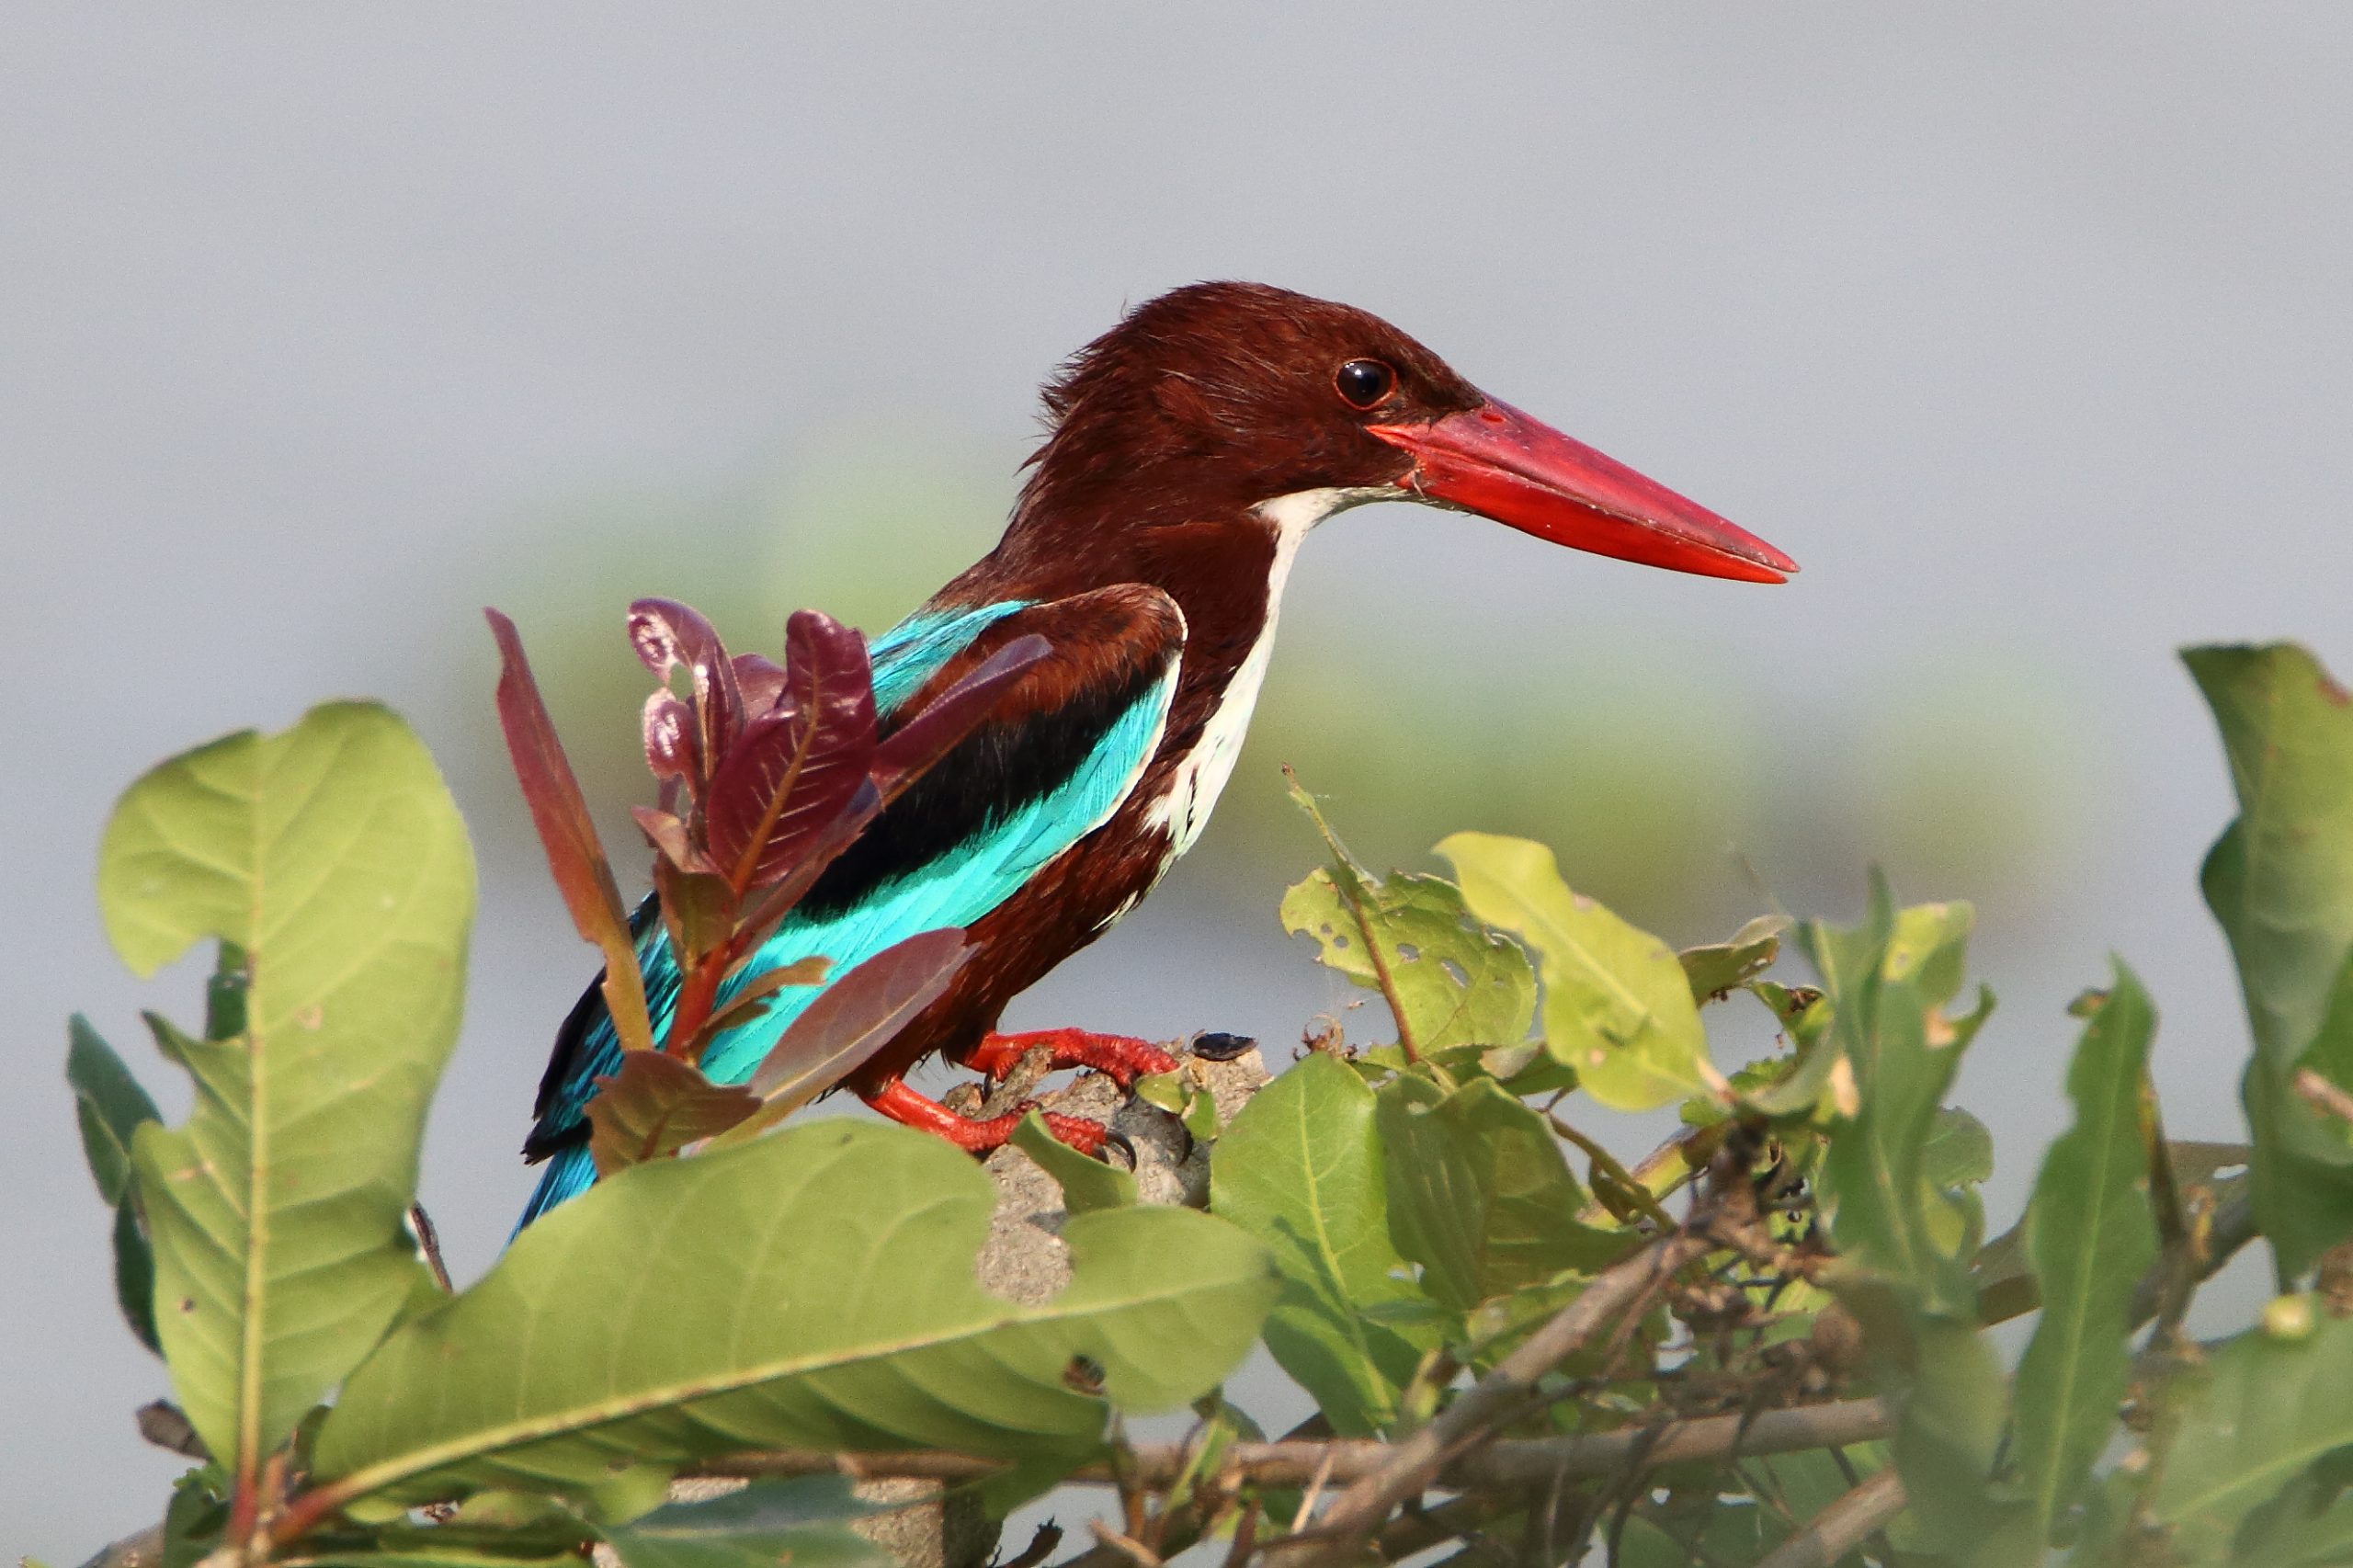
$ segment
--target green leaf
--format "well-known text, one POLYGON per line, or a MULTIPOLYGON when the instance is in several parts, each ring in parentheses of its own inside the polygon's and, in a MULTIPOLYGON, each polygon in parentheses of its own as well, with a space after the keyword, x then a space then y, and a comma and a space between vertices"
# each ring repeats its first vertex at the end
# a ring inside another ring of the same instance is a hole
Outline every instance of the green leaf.
POLYGON ((881 1548, 843 1527, 849 1521, 885 1510, 856 1499, 847 1477, 822 1476, 756 1481, 741 1490, 705 1501, 666 1505, 620 1528, 607 1528, 601 1534, 626 1568, 770 1568, 788 1560, 796 1568, 893 1568, 893 1559, 881 1548))
POLYGON ((154 1314, 155 1270, 152 1244, 139 1220, 136 1205, 128 1199, 118 1205, 110 1238, 117 1302, 126 1324, 139 1342, 151 1351, 162 1354, 154 1314))
MULTIPOLYGON (((2190 648, 2183 656, 2221 728, 2241 813, 2210 851, 2201 874, 2202 892, 2233 947, 2256 1048, 2241 1087, 2254 1134, 2256 1212, 2284 1280, 2302 1274, 2325 1248, 2353 1231, 2353 1142, 2292 1093, 2293 1073, 2318 1040, 2353 947, 2353 701, 2304 649, 2292 645, 2190 648)), ((2338 1066, 2342 1052, 2331 1046, 2316 1059, 2338 1066)))
POLYGON ((86 1159, 103 1200, 111 1205, 121 1204, 128 1194, 131 1179, 131 1144, 139 1124, 161 1119, 156 1107, 117 1054, 84 1017, 77 1014, 70 1018, 66 1079, 75 1096, 76 1113, 86 1159))
MULTIPOLYGON (((1938 1545, 1965 1548, 1965 1543, 2009 1542, 2022 1528, 2023 1511, 1995 1497, 1991 1483, 2006 1416, 2005 1378, 1994 1347, 1972 1322, 1920 1308, 1917 1295, 1902 1282, 1850 1275, 1839 1283, 1839 1298, 1863 1325, 1877 1381, 1897 1403, 1900 1418, 1889 1449, 1904 1483, 1908 1506, 1938 1545)), ((1975 1561, 2001 1561, 2001 1555, 1980 1551, 1975 1561)), ((2039 1561, 2039 1557, 2012 1554, 2012 1561, 2039 1561)))
POLYGON ((1588 1201, 1544 1118, 1492 1082, 1481 1078, 1449 1095, 1419 1076, 1399 1076, 1378 1093, 1378 1125, 1385 1150, 1391 1231, 1402 1254, 1424 1267, 1423 1287, 1441 1303, 1459 1312, 1571 1269, 1591 1274, 1625 1255, 1640 1238, 1586 1226, 1576 1220, 1588 1201))
POLYGON ((2027 1247, 2041 1289, 2042 1312, 2016 1377, 2014 1459, 2040 1540, 2075 1500, 2113 1432, 2129 1376, 2131 1301, 2138 1281, 2156 1256, 2156 1235, 2146 1192, 2147 1161, 2141 1119, 2143 1086, 2155 1020, 2151 1002, 2134 974, 2120 962, 2109 995, 2086 1028, 2067 1079, 2076 1119, 2045 1156, 2027 1213, 2027 1247))
POLYGON ((456 1034, 474 885, 466 834, 430 757, 398 718, 372 704, 321 706, 281 735, 236 734, 164 764, 135 783, 118 805, 103 840, 98 886, 108 930, 127 963, 145 975, 207 936, 241 949, 250 971, 244 1034, 227 1040, 196 1040, 150 1017, 159 1046, 197 1080, 197 1108, 180 1129, 143 1125, 132 1145, 138 1191, 154 1250, 158 1331, 180 1404, 211 1451, 243 1475, 367 1352, 399 1311, 419 1266, 405 1225, 426 1102, 456 1034))
POLYGON ((153 1315, 153 1265, 152 1249, 132 1195, 131 1145, 140 1124, 161 1120, 156 1108, 115 1051, 83 1017, 70 1018, 66 1078, 75 1096, 76 1114, 85 1155, 101 1197, 116 1209, 111 1238, 117 1300, 131 1333, 151 1351, 159 1348, 153 1315))
POLYGON ((942 1141, 900 1128, 835 1119, 793 1128, 739 1147, 632 1167, 527 1229, 480 1283, 395 1332, 351 1378, 318 1435, 313 1470, 332 1499, 381 1493, 406 1501, 472 1488, 546 1488, 586 1497, 616 1481, 748 1446, 868 1449, 939 1447, 1017 1461, 1009 1485, 1036 1488, 1099 1449, 1109 1408, 1148 1412, 1179 1404, 1214 1385, 1250 1348, 1277 1284, 1266 1250, 1229 1223, 1179 1208, 1138 1207, 1073 1216, 1063 1233, 1073 1256, 1073 1283, 1053 1301, 1030 1309, 991 1297, 977 1285, 971 1264, 986 1236, 996 1193, 972 1161, 942 1141), (1074 1357, 1098 1366, 1109 1404, 1064 1381, 1074 1357))
POLYGON ((1555 1059, 1576 1069, 1586 1091, 1611 1108, 1636 1110, 1658 1107, 1711 1085, 1704 1033, 1685 970, 1665 943, 1628 924, 1591 898, 1573 893, 1561 878, 1552 850, 1532 841, 1465 832, 1450 835, 1435 851, 1453 863, 1470 912, 1479 920, 1516 934, 1537 952, 1544 987, 1543 1017, 1548 1048, 1555 1059))
POLYGON ((1689 948, 1677 954, 1695 1001, 1702 1004, 1723 995, 1762 974, 1778 958, 1782 940, 1794 923, 1786 915, 1767 915, 1749 920, 1726 943, 1689 948))
POLYGON ((1926 1153, 1963 1046, 1984 1013, 1956 1021, 1939 1006, 1958 992, 1972 913, 1967 904, 1929 904, 1894 912, 1882 886, 1875 887, 1871 915, 1852 930, 1809 923, 1802 934, 1834 1009, 1832 1037, 1853 1072, 1855 1104, 1849 1123, 1829 1140, 1823 1165, 1825 1201, 1834 1209, 1834 1233, 1847 1264, 1895 1284, 1926 1311, 1960 1319, 1974 1313, 1974 1287, 1962 1259, 1974 1246, 1974 1237, 1939 1235, 1926 1153))
POLYGON ((1264 1087, 1228 1125, 1211 1157, 1212 1209, 1271 1247, 1284 1287, 1265 1331, 1268 1348, 1284 1369, 1313 1396, 1336 1430, 1353 1437, 1378 1432, 1395 1417, 1397 1393, 1410 1380, 1431 1334, 1414 1338, 1367 1315, 1382 1303, 1424 1301, 1392 1239, 1383 1151, 1373 1093, 1355 1073, 1329 1054, 1313 1053, 1264 1087))
POLYGON ((1040 1165, 1063 1189, 1066 1212, 1073 1214, 1131 1206, 1138 1200, 1134 1175, 1081 1153, 1055 1138, 1034 1109, 1022 1118, 1009 1142, 1040 1165))
POLYGON ((1401 873, 1376 880, 1352 860, 1307 794, 1293 785, 1293 796, 1317 823, 1335 858, 1332 869, 1315 871, 1288 891, 1279 911, 1286 932, 1315 937, 1323 963, 1369 989, 1381 990, 1381 979, 1367 941, 1376 945, 1405 1017, 1400 1022, 1422 1053, 1459 1045, 1506 1046, 1525 1040, 1534 1016, 1537 985, 1526 954, 1518 946, 1470 918, 1461 890, 1438 877, 1401 873))
POLYGON ((1991 1133, 1973 1115, 1959 1108, 1944 1107, 1936 1113, 1921 1152, 1927 1224, 1932 1240, 1941 1252, 1960 1257, 1972 1256, 1984 1240, 1984 1210, 1979 1186, 1993 1175, 1994 1153, 1991 1133))
POLYGON ((2317 1312, 2311 1333, 2300 1338, 2278 1338, 2258 1328, 2241 1334, 2211 1353, 2203 1377, 2185 1380, 2170 1417, 2177 1431, 2148 1503, 2151 1517, 2175 1528, 2177 1547, 2186 1562, 2220 1555, 2249 1512, 2290 1486, 2315 1461, 2353 1441, 2353 1322, 2317 1312))

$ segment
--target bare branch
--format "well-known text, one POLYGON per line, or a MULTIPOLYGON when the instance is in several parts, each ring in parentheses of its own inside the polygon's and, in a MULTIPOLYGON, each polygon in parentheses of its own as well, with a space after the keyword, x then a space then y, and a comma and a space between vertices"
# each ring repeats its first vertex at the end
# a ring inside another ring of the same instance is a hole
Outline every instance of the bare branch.
POLYGON ((1805 1529, 1790 1539, 1760 1562, 1756 1568, 1827 1568, 1900 1513, 1907 1502, 1902 1483, 1893 1465, 1873 1473, 1855 1488, 1826 1506, 1805 1529))
MULTIPOLYGON (((1730 1414, 1599 1434, 1496 1441, 1446 1466, 1436 1479, 1444 1485, 1466 1488, 1520 1487, 1561 1477, 1573 1480, 1616 1473, 1631 1465, 1646 1467, 1840 1447, 1883 1438, 1893 1430, 1893 1413, 1881 1400, 1868 1399, 1788 1408, 1748 1416, 1730 1414)), ((858 1480, 905 1478, 963 1482, 984 1478, 1005 1469, 1002 1462, 937 1450, 861 1453, 796 1449, 741 1454, 683 1471, 683 1475, 745 1478, 837 1473, 858 1480)), ((1220 1458, 1219 1480, 1283 1486, 1310 1484, 1321 1472, 1329 1483, 1350 1484, 1379 1475, 1393 1464, 1404 1445, 1358 1439, 1290 1439, 1232 1444, 1220 1458)), ((1127 1456, 1127 1473, 1150 1487, 1173 1484, 1193 1458, 1186 1444, 1138 1445, 1127 1456)), ((1113 1466, 1097 1462, 1066 1477, 1072 1483, 1117 1484, 1113 1466)))
POLYGON ((1379 1469, 1349 1486, 1312 1535, 1270 1548, 1297 1568, 1347 1560, 1395 1508, 1429 1487, 1452 1461, 1527 1408, 1539 1381, 1679 1268, 1710 1249, 1710 1241, 1687 1233, 1662 1238, 1597 1276, 1572 1303, 1540 1328, 1430 1424, 1395 1445, 1379 1469))

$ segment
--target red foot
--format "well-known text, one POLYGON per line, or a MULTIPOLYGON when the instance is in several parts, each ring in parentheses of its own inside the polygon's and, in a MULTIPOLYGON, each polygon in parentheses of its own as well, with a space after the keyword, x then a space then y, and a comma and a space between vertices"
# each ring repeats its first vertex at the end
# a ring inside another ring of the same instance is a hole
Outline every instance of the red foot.
POLYGON ((1137 1077, 1176 1070, 1177 1060, 1151 1042, 1132 1037, 1094 1033, 1071 1028, 1009 1034, 989 1033, 961 1059, 964 1064, 995 1079, 1008 1074, 1029 1051, 1043 1046, 1051 1051, 1055 1068, 1090 1068, 1109 1075, 1123 1088, 1131 1087, 1137 1077))
MULTIPOLYGON (((871 1092, 860 1092, 864 1102, 890 1119, 939 1136, 968 1152, 982 1155, 1005 1144, 1032 1105, 1026 1103, 1005 1115, 981 1119, 955 1112, 912 1089, 900 1078, 894 1076, 871 1092)), ((1107 1127, 1087 1119, 1042 1111, 1040 1115, 1050 1132, 1059 1141, 1090 1156, 1099 1156, 1109 1136, 1107 1127)))

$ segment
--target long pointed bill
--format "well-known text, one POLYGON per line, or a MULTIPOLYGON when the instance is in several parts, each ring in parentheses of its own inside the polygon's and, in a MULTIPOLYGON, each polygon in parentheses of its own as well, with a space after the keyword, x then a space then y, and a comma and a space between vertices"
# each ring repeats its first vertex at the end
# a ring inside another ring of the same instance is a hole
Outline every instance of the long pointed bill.
POLYGON ((1479 514, 1548 540, 1598 554, 1693 574, 1775 584, 1800 569, 1787 555, 1723 518, 1596 450, 1495 400, 1475 409, 1421 425, 1370 426, 1369 433, 1411 455, 1416 467, 1401 483, 1433 501, 1479 514))

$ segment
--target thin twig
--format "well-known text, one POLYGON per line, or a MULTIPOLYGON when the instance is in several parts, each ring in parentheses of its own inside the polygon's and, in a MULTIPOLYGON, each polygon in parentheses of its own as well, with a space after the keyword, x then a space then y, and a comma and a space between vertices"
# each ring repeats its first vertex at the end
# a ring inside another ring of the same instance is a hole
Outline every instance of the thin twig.
POLYGON ((1655 1197, 1604 1147, 1561 1117, 1549 1104, 1543 1112, 1555 1133, 1578 1147, 1603 1174, 1664 1231, 1673 1230, 1677 1221, 1655 1197))
POLYGON ((1295 1535, 1304 1528, 1313 1516, 1313 1509, 1330 1478, 1334 1462, 1334 1453, 1328 1449, 1303 1492, 1288 1533, 1295 1535))
MULTIPOLYGON (((1894 1428, 1892 1410, 1879 1399, 1866 1399, 1786 1408, 1745 1417, 1736 1413, 1670 1422, 1661 1426, 1555 1437, 1498 1440, 1446 1466, 1438 1478, 1446 1485, 1468 1488, 1529 1485, 1560 1474, 1574 1479, 1617 1473, 1631 1463, 1656 1466, 1830 1448, 1884 1438, 1894 1428)), ((985 1479, 1005 1470, 1005 1462, 938 1450, 871 1453, 783 1450, 742 1454, 684 1470, 681 1475, 739 1478, 839 1473, 857 1480, 910 1478, 958 1483, 985 1479)), ((1320 1471, 1329 1483, 1350 1484, 1384 1472, 1405 1445, 1358 1439, 1295 1440, 1232 1444, 1220 1458, 1220 1482, 1283 1486, 1309 1484, 1320 1471)), ((1130 1450, 1133 1476, 1146 1485, 1164 1486, 1175 1482, 1191 1457, 1185 1444, 1142 1444, 1130 1450)), ((1065 1477, 1069 1483, 1116 1484, 1110 1467, 1098 1461, 1065 1477)))
POLYGON ((1700 1236, 1680 1233, 1660 1239, 1596 1277, 1576 1300, 1549 1321, 1427 1426, 1391 1448, 1383 1465, 1346 1491, 1302 1549, 1282 1552, 1294 1568, 1303 1568, 1347 1560, 1393 1509, 1429 1486, 1452 1461, 1525 1408, 1540 1380, 1611 1324, 1629 1304, 1645 1298, 1657 1282, 1709 1249, 1711 1244, 1700 1236))
POLYGON ((1757 1568, 1826 1568, 1892 1520, 1905 1506, 1906 1499, 1900 1478, 1892 1465, 1880 1470, 1825 1507, 1806 1529, 1790 1539, 1757 1564, 1757 1568))
POLYGON ((408 1218, 426 1265, 441 1291, 446 1295, 455 1293, 452 1280, 445 1264, 437 1232, 421 1202, 412 1202, 408 1211, 408 1218))

